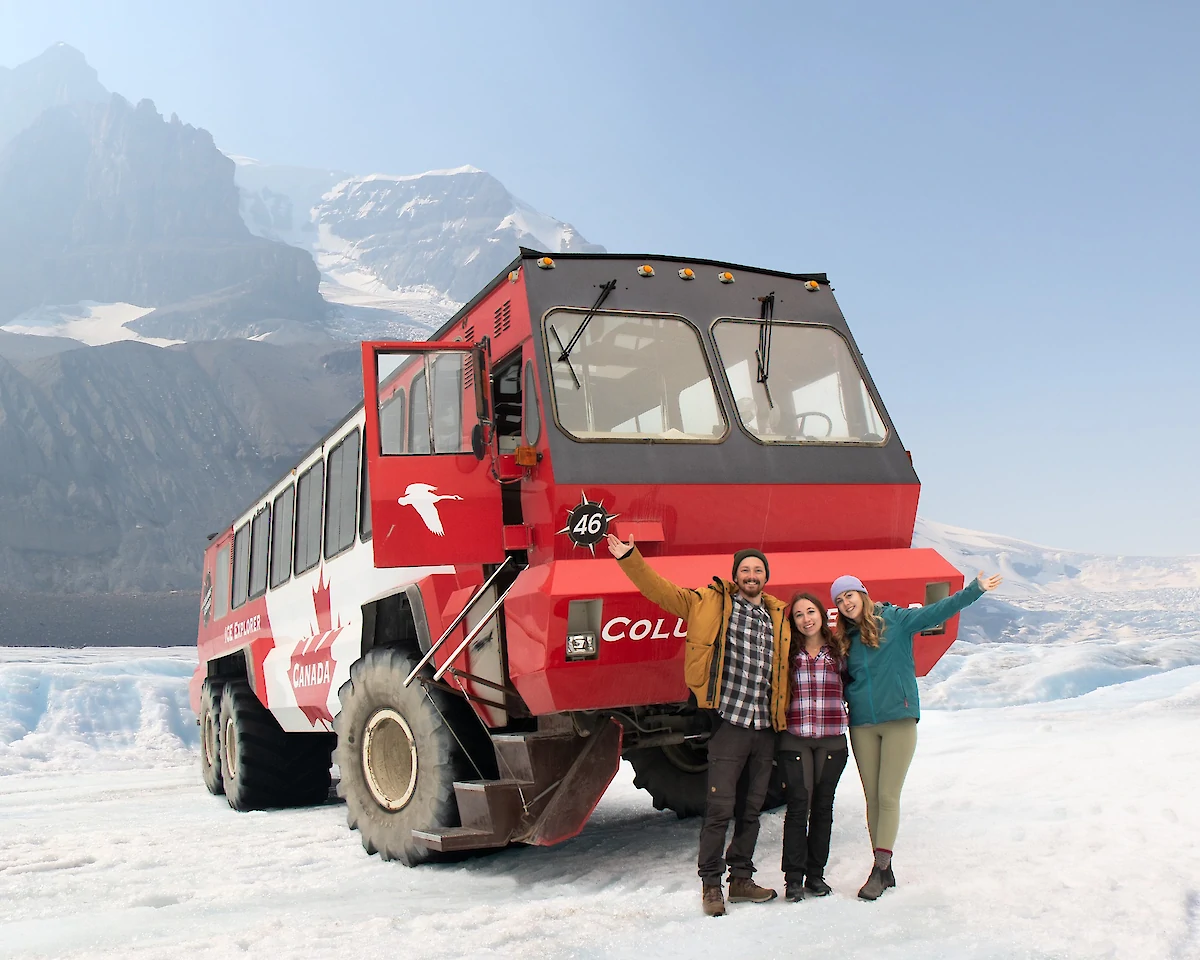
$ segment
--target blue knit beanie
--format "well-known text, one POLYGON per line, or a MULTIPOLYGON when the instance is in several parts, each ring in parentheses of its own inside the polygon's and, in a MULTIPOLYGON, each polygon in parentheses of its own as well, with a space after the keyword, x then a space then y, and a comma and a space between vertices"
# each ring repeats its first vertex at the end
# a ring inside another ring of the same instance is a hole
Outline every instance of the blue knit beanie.
POLYGON ((856 577, 849 575, 844 575, 837 578, 833 583, 831 587, 831 598, 836 605, 836 600, 839 595, 849 590, 856 590, 866 595, 867 591, 861 580, 856 577))

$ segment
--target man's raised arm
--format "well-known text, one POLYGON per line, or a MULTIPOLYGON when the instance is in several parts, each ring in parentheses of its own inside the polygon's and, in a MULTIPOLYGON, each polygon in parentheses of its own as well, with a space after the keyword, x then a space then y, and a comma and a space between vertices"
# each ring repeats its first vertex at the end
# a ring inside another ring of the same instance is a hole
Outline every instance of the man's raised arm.
POLYGON ((699 601, 699 594, 695 590, 680 587, 661 576, 650 567, 635 546, 633 536, 627 544, 619 540, 615 535, 610 533, 607 539, 608 549, 631 581, 645 597, 669 612, 687 620, 690 616, 693 605, 699 601))

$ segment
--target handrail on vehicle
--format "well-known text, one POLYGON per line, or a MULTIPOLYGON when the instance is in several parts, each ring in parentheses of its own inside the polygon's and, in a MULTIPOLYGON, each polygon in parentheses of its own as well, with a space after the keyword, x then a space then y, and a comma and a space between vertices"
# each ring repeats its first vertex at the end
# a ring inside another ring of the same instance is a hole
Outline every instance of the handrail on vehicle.
POLYGON ((508 594, 516 585, 515 581, 508 586, 491 607, 443 664, 434 674, 433 679, 438 680, 450 669, 452 664, 464 650, 483 630, 503 603, 508 594))
MULTIPOLYGON (((403 682, 403 687, 408 687, 418 674, 433 658, 442 645, 457 628, 471 611, 478 601, 507 567, 511 563, 515 562, 512 557, 506 557, 504 561, 479 588, 437 641, 433 643, 403 682)), ((447 665, 455 659, 465 645, 479 632, 478 627, 447 662, 447 665)), ((488 622, 501 601, 507 596, 507 589, 492 610, 484 619, 480 621, 480 626, 488 622)), ((435 679, 440 679, 445 667, 435 675, 435 679)))

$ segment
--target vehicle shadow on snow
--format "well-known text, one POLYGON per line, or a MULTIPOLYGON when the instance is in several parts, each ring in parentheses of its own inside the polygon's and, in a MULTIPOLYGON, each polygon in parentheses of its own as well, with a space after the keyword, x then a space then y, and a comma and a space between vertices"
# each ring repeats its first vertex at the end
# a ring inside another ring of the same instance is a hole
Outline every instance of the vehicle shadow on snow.
POLYGON ((478 854, 456 864, 429 865, 435 869, 464 869, 475 875, 513 878, 524 884, 569 882, 600 888, 635 879, 639 887, 647 882, 647 866, 654 873, 661 873, 661 883, 672 888, 694 880, 696 850, 701 820, 697 818, 679 819, 673 812, 642 811, 626 807, 618 811, 597 811, 578 836, 550 847, 514 845, 490 854, 478 854))

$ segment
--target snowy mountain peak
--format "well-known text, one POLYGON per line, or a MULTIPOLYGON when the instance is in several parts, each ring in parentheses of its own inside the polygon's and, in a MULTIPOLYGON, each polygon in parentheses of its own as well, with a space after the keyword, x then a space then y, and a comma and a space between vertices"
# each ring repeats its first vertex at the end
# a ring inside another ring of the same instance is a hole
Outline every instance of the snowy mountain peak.
POLYGON ((521 246, 557 252, 603 252, 604 248, 587 242, 574 226, 545 215, 512 195, 496 177, 471 165, 410 175, 350 175, 334 171, 271 166, 238 156, 236 178, 241 191, 243 217, 253 233, 310 250, 322 272, 322 295, 341 309, 342 333, 359 338, 367 334, 422 336, 438 326, 516 256, 521 246))

